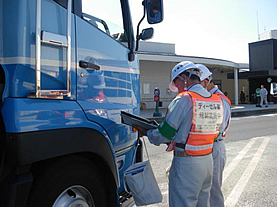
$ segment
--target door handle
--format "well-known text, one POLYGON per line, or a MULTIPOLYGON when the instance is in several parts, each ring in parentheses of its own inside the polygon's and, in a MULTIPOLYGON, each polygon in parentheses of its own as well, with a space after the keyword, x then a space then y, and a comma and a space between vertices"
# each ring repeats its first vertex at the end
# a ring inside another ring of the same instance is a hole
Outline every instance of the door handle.
POLYGON ((100 70, 100 66, 92 63, 81 60, 80 62, 79 60, 79 67, 86 69, 99 70, 100 70))

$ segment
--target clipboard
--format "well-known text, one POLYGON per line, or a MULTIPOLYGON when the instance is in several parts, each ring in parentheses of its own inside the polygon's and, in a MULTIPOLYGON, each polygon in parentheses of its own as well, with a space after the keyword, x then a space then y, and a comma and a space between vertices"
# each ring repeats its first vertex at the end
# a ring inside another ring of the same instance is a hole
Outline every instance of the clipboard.
POLYGON ((121 119, 123 124, 129 125, 135 128, 137 127, 140 128, 147 130, 152 129, 154 129, 158 127, 158 123, 155 121, 151 121, 143 117, 128 113, 128 112, 121 111, 121 119))

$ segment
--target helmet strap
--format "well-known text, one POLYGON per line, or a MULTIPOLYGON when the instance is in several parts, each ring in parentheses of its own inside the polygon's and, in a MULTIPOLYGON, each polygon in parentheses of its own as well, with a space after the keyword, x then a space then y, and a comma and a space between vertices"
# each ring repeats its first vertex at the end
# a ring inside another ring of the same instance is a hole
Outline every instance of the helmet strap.
POLYGON ((184 89, 186 92, 188 87, 187 86, 187 81, 185 79, 184 84, 184 89))
POLYGON ((207 89, 209 84, 211 83, 212 79, 212 77, 210 76, 207 78, 208 82, 205 88, 207 89))
POLYGON ((184 89, 186 92, 187 88, 187 80, 190 78, 185 79, 180 75, 178 75, 178 78, 184 82, 184 89))
POLYGON ((189 71, 189 75, 188 79, 190 79, 192 74, 193 69, 190 69, 189 71))

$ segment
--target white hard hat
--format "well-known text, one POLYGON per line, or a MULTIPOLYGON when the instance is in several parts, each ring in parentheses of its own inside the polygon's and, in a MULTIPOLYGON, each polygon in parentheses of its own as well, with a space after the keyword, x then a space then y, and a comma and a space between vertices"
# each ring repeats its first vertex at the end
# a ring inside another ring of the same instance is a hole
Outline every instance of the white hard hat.
POLYGON ((171 77, 171 81, 169 85, 169 89, 174 92, 178 92, 178 88, 175 86, 174 82, 173 82, 176 77, 182 73, 187 70, 189 70, 190 74, 192 74, 197 75, 200 79, 201 73, 201 72, 193 62, 189 61, 185 61, 178 63, 172 70, 171 77), (194 70, 191 70, 192 69, 194 70))
POLYGON ((209 79, 210 81, 211 77, 210 77, 212 74, 208 68, 204 65, 200 64, 196 64, 197 68, 199 68, 202 72, 202 76, 201 74, 200 80, 202 81, 206 79, 209 79))

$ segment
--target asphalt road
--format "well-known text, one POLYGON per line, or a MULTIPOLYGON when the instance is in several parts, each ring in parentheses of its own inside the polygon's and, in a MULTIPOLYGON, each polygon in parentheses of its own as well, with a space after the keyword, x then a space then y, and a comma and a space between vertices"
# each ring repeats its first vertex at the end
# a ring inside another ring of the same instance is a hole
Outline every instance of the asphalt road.
POLYGON ((253 116, 239 117, 232 118, 231 121, 230 126, 227 132, 227 136, 225 142, 226 143, 230 142, 243 140, 252 138, 260 136, 272 135, 276 135, 277 133, 277 112, 272 114, 257 115, 253 116))
MULTIPOLYGON (((277 155, 276 151, 277 143, 277 113, 275 114, 268 114, 264 115, 233 118, 230 125, 225 142, 227 151, 227 161, 224 172, 223 185, 222 189, 225 199, 225 206, 232 207, 232 206, 241 207, 268 207, 266 206, 277 207, 277 155)), ((165 152, 165 146, 159 146, 159 147, 152 145, 145 139, 152 167, 154 172, 163 196, 163 202, 158 204, 148 205, 151 207, 163 207, 168 206, 168 181, 165 172, 166 169, 170 164, 172 157, 172 153, 165 152)))

